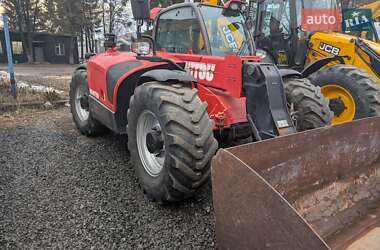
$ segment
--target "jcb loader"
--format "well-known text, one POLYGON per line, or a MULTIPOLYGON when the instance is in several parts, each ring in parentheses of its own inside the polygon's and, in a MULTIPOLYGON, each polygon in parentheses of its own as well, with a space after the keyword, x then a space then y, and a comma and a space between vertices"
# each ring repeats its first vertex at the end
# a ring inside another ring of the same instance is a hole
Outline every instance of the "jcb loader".
POLYGON ((281 68, 292 68, 304 73, 304 77, 308 77, 314 85, 321 87, 322 92, 330 101, 330 108, 334 113, 333 124, 336 124, 362 118, 380 115, 380 44, 347 34, 335 32, 327 32, 316 29, 312 32, 305 31, 301 21, 302 11, 307 10, 331 9, 341 13, 341 1, 337 0, 327 1, 301 0, 250 0, 247 15, 259 53, 266 61, 275 63, 281 68), (321 70, 314 70, 315 65, 324 66, 321 70))

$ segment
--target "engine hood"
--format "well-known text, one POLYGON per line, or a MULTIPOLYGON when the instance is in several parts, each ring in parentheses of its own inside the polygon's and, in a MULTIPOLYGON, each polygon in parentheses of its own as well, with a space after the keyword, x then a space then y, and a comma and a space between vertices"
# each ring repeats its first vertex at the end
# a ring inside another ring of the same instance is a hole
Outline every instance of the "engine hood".
MULTIPOLYGON (((334 32, 316 32, 311 36, 315 39, 322 41, 329 42, 338 46, 343 46, 341 45, 349 44, 357 39, 358 39, 358 37, 347 34, 334 32)), ((380 55, 380 44, 369 40, 360 38, 360 40, 367 44, 367 45, 379 55, 380 55)))

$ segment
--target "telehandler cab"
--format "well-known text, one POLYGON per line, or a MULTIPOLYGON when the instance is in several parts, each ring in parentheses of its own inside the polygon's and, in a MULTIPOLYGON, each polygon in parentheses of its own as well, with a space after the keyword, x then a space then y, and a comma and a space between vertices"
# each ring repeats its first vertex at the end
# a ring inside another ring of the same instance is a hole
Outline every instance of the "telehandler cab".
POLYGON ((260 57, 253 55, 256 49, 250 33, 246 26, 241 10, 243 3, 237 0, 231 0, 222 7, 210 6, 199 3, 189 3, 177 4, 161 10, 155 17, 153 37, 142 35, 140 30, 144 20, 149 18, 149 1, 139 0, 132 0, 132 10, 138 25, 138 40, 132 46, 134 52, 119 51, 112 41, 106 43, 111 46, 106 52, 93 56, 76 70, 71 83, 70 94, 71 110, 75 124, 82 133, 89 136, 97 134, 106 127, 116 133, 128 135, 128 148, 143 190, 149 199, 161 203, 181 200, 191 196, 210 178, 210 161, 218 149, 218 139, 220 143, 245 139, 259 141, 310 129, 329 125, 332 118, 327 99, 322 95, 320 90, 294 70, 286 69, 279 70, 274 64, 260 62, 260 57))

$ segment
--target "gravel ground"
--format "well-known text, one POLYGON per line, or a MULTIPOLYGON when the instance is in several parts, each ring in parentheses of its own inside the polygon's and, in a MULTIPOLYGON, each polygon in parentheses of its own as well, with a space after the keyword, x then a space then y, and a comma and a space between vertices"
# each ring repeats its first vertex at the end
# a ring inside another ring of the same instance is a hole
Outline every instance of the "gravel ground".
POLYGON ((174 249, 206 249, 215 248, 215 238, 210 185, 206 186, 196 198, 182 203, 162 206, 149 202, 144 196, 138 186, 126 147, 126 138, 111 134, 96 138, 87 138, 79 134, 74 128, 68 108, 52 111, 40 112, 35 115, 18 119, 0 119, 0 249, 174 249))

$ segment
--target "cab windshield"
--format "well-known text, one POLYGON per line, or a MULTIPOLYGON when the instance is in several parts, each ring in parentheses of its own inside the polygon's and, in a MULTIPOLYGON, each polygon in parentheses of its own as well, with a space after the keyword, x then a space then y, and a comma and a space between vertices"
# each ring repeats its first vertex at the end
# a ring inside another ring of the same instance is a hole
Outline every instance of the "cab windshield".
POLYGON ((212 55, 220 56, 233 55, 245 56, 246 55, 251 55, 253 51, 252 46, 249 40, 249 36, 242 15, 238 12, 223 11, 223 8, 213 7, 204 5, 200 5, 200 10, 202 14, 210 43, 212 55))

